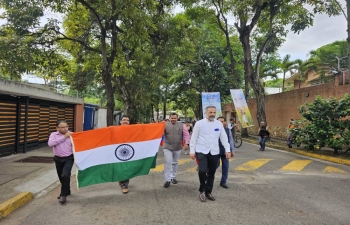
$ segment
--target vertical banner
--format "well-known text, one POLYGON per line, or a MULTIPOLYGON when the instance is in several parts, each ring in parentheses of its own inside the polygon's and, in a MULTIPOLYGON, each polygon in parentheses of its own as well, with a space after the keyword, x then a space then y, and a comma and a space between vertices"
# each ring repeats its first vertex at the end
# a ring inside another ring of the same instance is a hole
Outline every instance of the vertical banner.
POLYGON ((249 110, 244 94, 242 90, 243 89, 230 89, 231 94, 235 108, 238 119, 240 122, 242 127, 245 128, 249 127, 254 126, 254 123, 249 110))
POLYGON ((205 118, 205 108, 208 106, 215 106, 216 108, 216 116, 222 116, 221 105, 220 92, 202 92, 202 102, 203 118, 205 118))

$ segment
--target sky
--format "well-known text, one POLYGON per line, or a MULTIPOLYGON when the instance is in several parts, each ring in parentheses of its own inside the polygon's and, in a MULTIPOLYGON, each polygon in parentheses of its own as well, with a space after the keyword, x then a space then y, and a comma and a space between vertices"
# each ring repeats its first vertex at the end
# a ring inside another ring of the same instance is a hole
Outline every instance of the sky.
MULTIPOLYGON (((335 17, 330 17, 326 15, 316 15, 314 19, 314 25, 301 32, 299 34, 295 34, 291 32, 287 34, 286 40, 278 52, 282 58, 287 54, 291 55, 292 60, 297 59, 307 59, 309 52, 318 48, 322 46, 333 42, 339 40, 345 40, 347 36, 347 22, 343 14, 335 17)), ((177 13, 183 11, 183 9, 179 7, 174 8, 174 13, 177 13)), ((24 78, 32 82, 40 82, 38 79, 32 78, 24 78)), ((340 4, 345 8, 346 6, 346 0, 339 0, 340 4)))

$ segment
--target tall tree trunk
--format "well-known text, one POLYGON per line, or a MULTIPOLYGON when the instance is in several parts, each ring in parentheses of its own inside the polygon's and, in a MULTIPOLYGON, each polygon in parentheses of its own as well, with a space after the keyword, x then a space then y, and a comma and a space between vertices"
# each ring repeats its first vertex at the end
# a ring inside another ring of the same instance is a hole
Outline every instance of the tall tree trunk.
POLYGON ((107 122, 107 126, 112 126, 113 124, 113 117, 115 105, 114 96, 114 90, 111 77, 112 77, 112 72, 110 68, 110 64, 109 66, 108 63, 102 71, 102 76, 104 83, 106 92, 107 102, 106 106, 107 110, 107 114, 106 118, 107 122))
POLYGON ((285 76, 286 72, 284 70, 283 75, 282 88, 282 92, 284 92, 285 76))
POLYGON ((266 119, 265 108, 265 100, 264 89, 261 84, 259 80, 259 78, 256 74, 253 68, 252 61, 251 52, 251 48, 249 40, 249 33, 247 33, 243 31, 240 35, 240 39, 243 47, 244 57, 244 63, 245 75, 249 81, 255 95, 257 107, 257 113, 256 117, 258 122, 258 127, 262 121, 266 122, 267 123, 266 119))

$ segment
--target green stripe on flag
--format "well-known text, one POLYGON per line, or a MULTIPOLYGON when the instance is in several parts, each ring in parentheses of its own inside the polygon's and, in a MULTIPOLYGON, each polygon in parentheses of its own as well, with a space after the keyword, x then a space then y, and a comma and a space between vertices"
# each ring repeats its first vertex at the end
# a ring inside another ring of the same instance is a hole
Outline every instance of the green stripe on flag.
POLYGON ((133 161, 108 164, 104 164, 90 167, 84 170, 78 170, 77 179, 79 188, 91 185, 102 183, 111 182, 115 182, 127 180, 135 177, 148 174, 151 168, 155 168, 156 164, 157 154, 155 156, 133 161))

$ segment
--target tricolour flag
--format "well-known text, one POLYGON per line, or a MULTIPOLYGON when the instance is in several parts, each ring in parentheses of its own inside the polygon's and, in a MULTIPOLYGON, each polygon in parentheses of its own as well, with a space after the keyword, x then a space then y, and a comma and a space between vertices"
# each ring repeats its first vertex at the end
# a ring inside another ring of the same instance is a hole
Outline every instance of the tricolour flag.
POLYGON ((164 130, 164 123, 152 124, 143 125, 143 124, 119 126, 115 126, 82 132, 72 133, 72 139, 75 162, 78 168, 77 178, 78 188, 101 183, 123 181, 134 177, 148 174, 151 168, 155 168, 157 155, 164 130))

